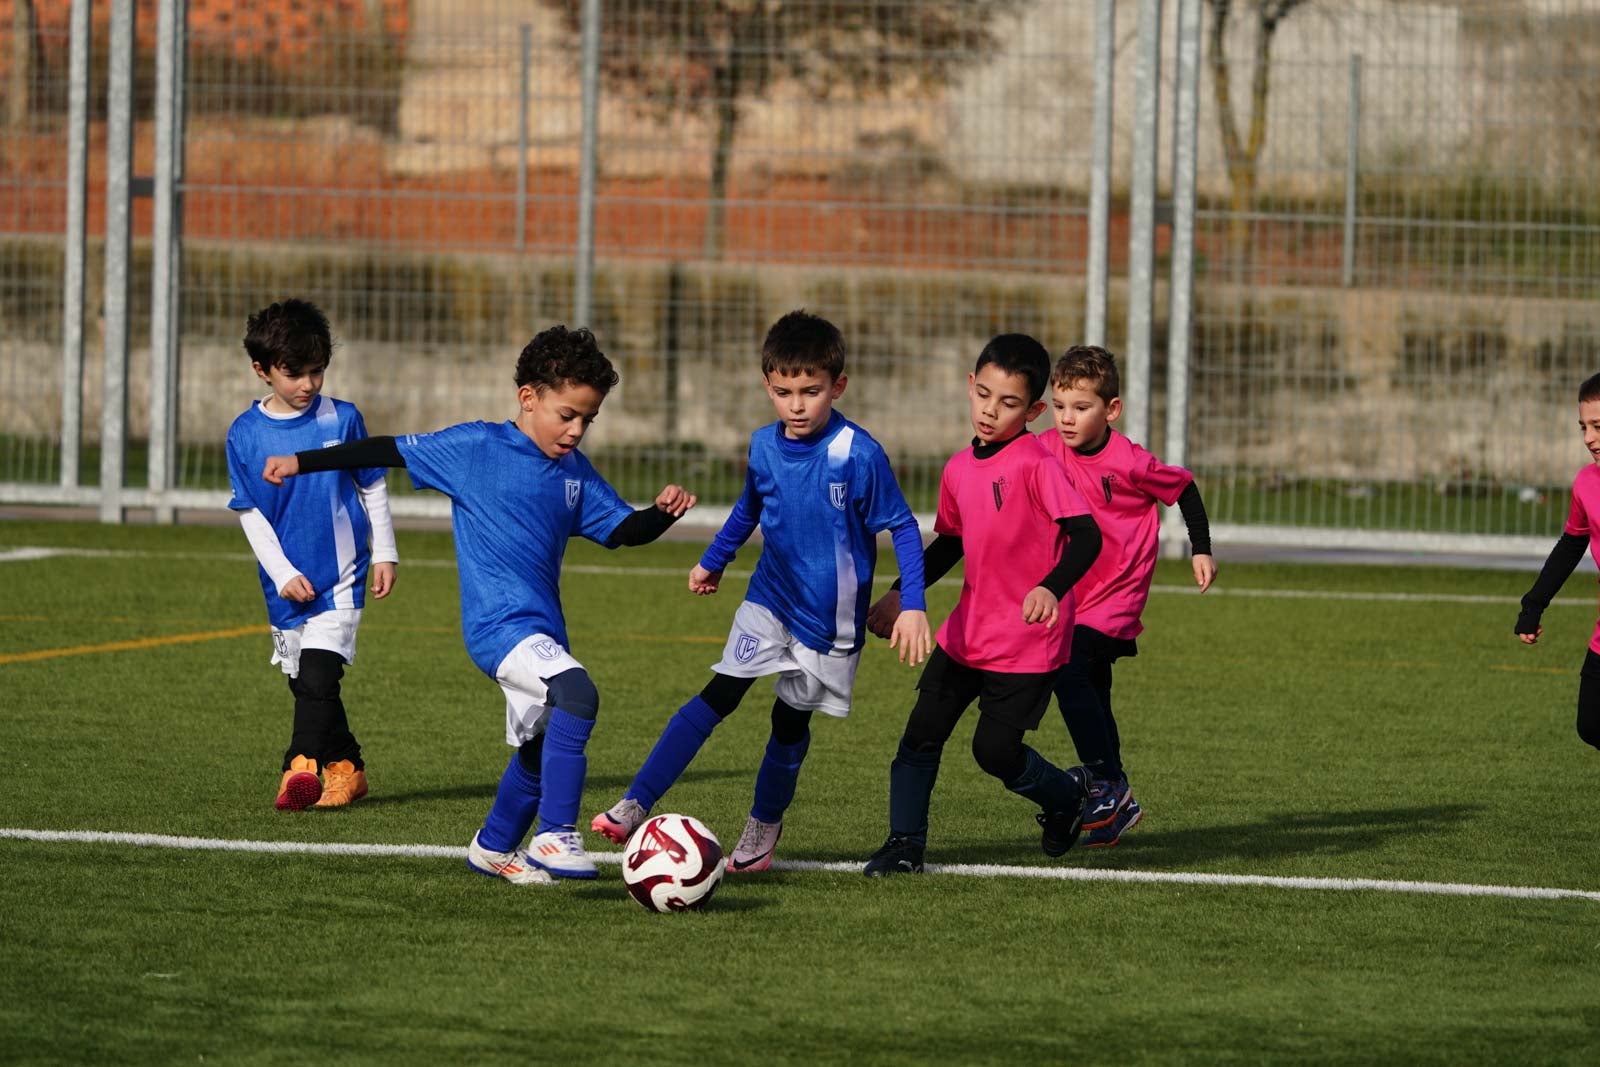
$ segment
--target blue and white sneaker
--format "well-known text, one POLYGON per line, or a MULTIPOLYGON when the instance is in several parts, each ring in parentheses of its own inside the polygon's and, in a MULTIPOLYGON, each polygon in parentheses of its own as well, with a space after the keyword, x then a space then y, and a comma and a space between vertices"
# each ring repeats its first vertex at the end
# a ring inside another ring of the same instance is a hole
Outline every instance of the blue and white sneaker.
POLYGON ((597 878, 597 871, 594 861, 586 854, 581 835, 575 830, 541 832, 531 841, 527 850, 528 860, 557 878, 592 879, 597 878))
POLYGON ((1089 791, 1089 799, 1085 809, 1083 827, 1084 832, 1091 832, 1109 825, 1132 799, 1128 780, 1124 777, 1117 780, 1095 779, 1089 791))
POLYGON ((1126 802, 1109 823, 1089 833, 1084 840, 1085 847, 1109 847, 1117 845, 1125 832, 1139 823, 1142 818, 1142 811, 1136 799, 1129 795, 1126 802))

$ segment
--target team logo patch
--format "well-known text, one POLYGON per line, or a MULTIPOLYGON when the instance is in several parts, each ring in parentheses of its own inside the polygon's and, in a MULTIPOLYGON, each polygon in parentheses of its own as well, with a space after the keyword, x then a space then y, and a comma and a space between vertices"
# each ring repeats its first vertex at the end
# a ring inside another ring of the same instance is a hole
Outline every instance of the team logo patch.
POLYGON ((287 640, 285 635, 281 630, 273 629, 271 632, 274 645, 277 655, 282 658, 286 658, 289 653, 287 640))
POLYGON ((848 483, 839 482, 829 484, 829 494, 832 505, 839 510, 845 510, 848 490, 848 483))
POLYGON ((565 479, 565 489, 566 505, 569 510, 573 510, 577 505, 581 492, 581 482, 576 479, 565 479))
POLYGON ((1004 498, 1008 488, 1008 482, 1003 476, 992 483, 993 497, 997 512, 1003 508, 1004 498))
POLYGON ((744 663, 749 663, 754 657, 759 648, 759 640, 752 635, 740 633, 734 644, 734 656, 737 662, 744 663))
POLYGON ((533 650, 540 658, 549 661, 556 660, 561 654, 562 650, 554 641, 548 638, 544 638, 534 643, 533 650))
POLYGON ((1104 475, 1101 479, 1104 497, 1105 501, 1108 505, 1112 503, 1113 492, 1113 488, 1115 481, 1115 475, 1104 475))

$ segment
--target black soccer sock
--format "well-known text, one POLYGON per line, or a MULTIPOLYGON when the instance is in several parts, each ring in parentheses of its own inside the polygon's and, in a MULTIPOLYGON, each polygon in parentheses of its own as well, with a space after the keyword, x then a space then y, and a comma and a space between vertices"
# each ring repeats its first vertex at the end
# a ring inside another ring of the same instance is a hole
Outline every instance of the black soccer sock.
POLYGON ((339 690, 345 662, 338 653, 321 649, 304 649, 300 654, 299 674, 288 681, 295 698, 294 724, 290 746, 284 757, 284 770, 296 754, 311 756, 322 767, 331 762, 348 759, 357 770, 364 767, 359 744, 350 730, 339 690))
POLYGON ((925 749, 911 749, 902 741, 891 765, 889 809, 891 835, 909 838, 921 844, 926 844, 928 829, 928 815, 942 752, 941 748, 925 749))

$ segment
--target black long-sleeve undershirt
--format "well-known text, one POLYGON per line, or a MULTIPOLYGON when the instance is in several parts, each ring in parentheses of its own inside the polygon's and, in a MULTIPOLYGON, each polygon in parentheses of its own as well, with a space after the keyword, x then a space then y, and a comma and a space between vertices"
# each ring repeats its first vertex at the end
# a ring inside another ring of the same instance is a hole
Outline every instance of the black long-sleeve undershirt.
MULTIPOLYGON (((1086 572, 1098 556, 1102 546, 1101 530, 1090 515, 1079 515, 1057 521, 1070 539, 1055 566, 1035 584, 1048 588, 1059 600, 1086 572)), ((962 537, 940 533, 924 550, 924 582, 930 586, 948 573, 965 554, 962 537)), ((891 588, 898 591, 901 585, 896 579, 891 588)))
POLYGON ((1538 631, 1542 614, 1566 580, 1576 568, 1588 547, 1588 540, 1586 536, 1563 533, 1551 551, 1532 588, 1521 600, 1521 609, 1513 632, 1519 634, 1533 634, 1538 631))
POLYGON ((1188 533, 1192 554, 1197 555, 1208 555, 1213 554, 1208 519, 1200 492, 1196 483, 1191 480, 1178 498, 1177 503, 1188 533))
MULTIPOLYGON (((369 467, 405 467, 405 461, 393 436, 375 436, 321 449, 299 452, 296 456, 301 474, 369 467)), ((607 539, 606 547, 634 547, 653 542, 675 523, 677 518, 652 505, 633 512, 622 520, 607 539)))

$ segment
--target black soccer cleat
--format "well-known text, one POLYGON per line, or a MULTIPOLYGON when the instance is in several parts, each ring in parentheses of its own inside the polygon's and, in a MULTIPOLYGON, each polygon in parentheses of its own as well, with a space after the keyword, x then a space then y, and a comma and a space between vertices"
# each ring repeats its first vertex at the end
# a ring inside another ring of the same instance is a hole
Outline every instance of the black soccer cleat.
POLYGON ((908 837, 891 835, 882 847, 873 854, 864 867, 863 874, 868 877, 879 877, 897 874, 918 874, 924 871, 924 845, 908 837))
POLYGON ((1037 813, 1036 818, 1042 829, 1041 848, 1045 854, 1052 857, 1061 856, 1071 849, 1082 831, 1092 777, 1084 767, 1073 767, 1064 771, 1079 787, 1077 800, 1069 810, 1037 813))

